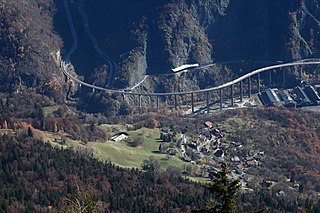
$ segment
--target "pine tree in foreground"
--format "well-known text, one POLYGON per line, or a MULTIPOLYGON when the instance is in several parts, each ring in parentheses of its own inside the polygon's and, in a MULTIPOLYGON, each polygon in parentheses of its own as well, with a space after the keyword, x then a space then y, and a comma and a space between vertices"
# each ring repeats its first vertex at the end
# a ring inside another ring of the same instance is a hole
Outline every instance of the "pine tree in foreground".
POLYGON ((209 191, 209 192, 213 194, 214 202, 208 202, 206 208, 204 209, 195 211, 195 212, 226 213, 231 213, 236 211, 236 197, 241 188, 240 180, 239 179, 235 180, 230 179, 227 175, 231 173, 230 172, 227 168, 227 167, 226 163, 221 163, 221 170, 215 174, 214 173, 214 178, 210 184, 206 185, 206 187, 209 191))

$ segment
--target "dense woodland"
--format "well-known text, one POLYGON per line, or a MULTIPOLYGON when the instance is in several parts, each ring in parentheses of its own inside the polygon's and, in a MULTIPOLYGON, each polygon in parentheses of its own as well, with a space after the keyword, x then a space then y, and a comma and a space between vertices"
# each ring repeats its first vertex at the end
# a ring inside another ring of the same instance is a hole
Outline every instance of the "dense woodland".
POLYGON ((109 162, 105 163, 100 162, 88 156, 83 156, 70 150, 54 149, 49 145, 33 139, 30 134, 25 137, 12 137, 4 134, 0 139, 0 183, 1 187, 0 202, 0 212, 27 212, 44 211, 48 209, 48 206, 52 206, 54 210, 62 210, 67 207, 65 198, 73 199, 72 197, 77 195, 80 189, 83 194, 90 193, 95 201, 100 201, 100 205, 102 210, 117 211, 123 210, 133 212, 168 212, 170 208, 184 211, 204 206, 204 189, 197 184, 192 183, 182 179, 179 175, 169 174, 165 172, 157 173, 153 170, 149 170, 142 172, 135 169, 122 169, 113 165, 109 162))

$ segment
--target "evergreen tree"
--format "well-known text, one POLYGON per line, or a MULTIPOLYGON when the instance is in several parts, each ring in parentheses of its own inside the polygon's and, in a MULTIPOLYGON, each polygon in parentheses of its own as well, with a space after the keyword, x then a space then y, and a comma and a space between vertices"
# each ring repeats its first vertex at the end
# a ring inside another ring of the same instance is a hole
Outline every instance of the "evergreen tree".
POLYGON ((313 202, 311 200, 307 200, 306 203, 306 213, 314 213, 314 211, 313 202))
POLYGON ((221 170, 215 174, 213 175, 215 176, 210 185, 209 183, 206 187, 209 191, 209 192, 213 194, 215 202, 208 202, 206 208, 207 209, 200 210, 196 212, 198 212, 231 213, 236 211, 236 196, 240 189, 241 189, 241 185, 239 179, 235 180, 233 180, 229 179, 228 174, 230 174, 230 172, 227 168, 227 167, 226 163, 221 163, 221 170))

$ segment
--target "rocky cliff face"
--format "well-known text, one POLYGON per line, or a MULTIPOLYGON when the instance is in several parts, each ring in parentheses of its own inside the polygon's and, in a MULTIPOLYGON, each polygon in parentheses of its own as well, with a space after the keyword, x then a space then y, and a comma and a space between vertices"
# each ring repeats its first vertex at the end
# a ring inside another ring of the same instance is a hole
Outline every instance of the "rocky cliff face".
MULTIPOLYGON (((196 63, 205 64, 214 61, 224 61, 240 59, 249 60, 290 60, 317 56, 319 47, 319 20, 320 16, 319 3, 315 0, 285 0, 281 1, 273 0, 268 1, 264 0, 251 1, 245 0, 238 1, 234 0, 210 0, 206 1, 186 0, 165 0, 152 3, 145 1, 111 1, 105 2, 100 0, 93 3, 86 1, 86 8, 96 33, 104 42, 105 51, 111 52, 118 61, 120 68, 117 73, 117 80, 115 86, 122 87, 131 86, 140 81, 145 74, 158 74, 169 73, 171 68, 187 63, 196 63)), ((211 74, 219 76, 221 71, 211 70, 211 74)), ((240 74, 236 71, 236 75, 240 74)))

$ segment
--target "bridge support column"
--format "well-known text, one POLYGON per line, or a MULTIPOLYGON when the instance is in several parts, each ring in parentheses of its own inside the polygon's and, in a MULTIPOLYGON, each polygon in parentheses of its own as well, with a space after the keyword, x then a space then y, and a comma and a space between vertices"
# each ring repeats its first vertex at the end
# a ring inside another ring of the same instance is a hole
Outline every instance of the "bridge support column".
POLYGON ((222 110, 222 101, 223 103, 222 94, 222 89, 219 89, 220 105, 220 110, 222 110))
POLYGON ((95 93, 95 88, 94 89, 93 87, 92 92, 95 93))
POLYGON ((78 84, 78 91, 81 92, 81 89, 82 85, 80 84, 78 84))
POLYGON ((282 70, 283 76, 282 75, 283 79, 282 78, 283 82, 283 88, 285 88, 286 84, 286 77, 285 73, 286 75, 285 70, 282 70))
POLYGON ((210 112, 210 106, 209 103, 210 105, 209 101, 210 95, 208 90, 206 93, 206 105, 208 115, 210 112))
POLYGON ((234 104, 234 88, 233 84, 230 86, 231 90, 231 105, 233 108, 234 104))
POLYGON ((192 113, 194 113, 194 95, 195 94, 191 93, 191 101, 192 113))
POLYGON ((159 96, 157 94, 156 99, 156 105, 158 109, 159 107, 159 96))
POLYGON ((251 77, 248 77, 248 98, 252 97, 251 96, 251 77))
POLYGON ((240 102, 243 102, 243 83, 244 82, 240 81, 240 102))
POLYGON ((271 71, 268 71, 268 80, 269 86, 271 89, 272 83, 272 75, 271 71))
POLYGON ((260 73, 258 73, 257 76, 257 81, 258 93, 262 92, 261 91, 260 78, 260 73))
POLYGON ((178 104, 177 101, 177 95, 174 95, 174 105, 176 111, 177 109, 178 104))
POLYGON ((142 106, 141 99, 141 95, 138 95, 138 104, 140 108, 142 106))

